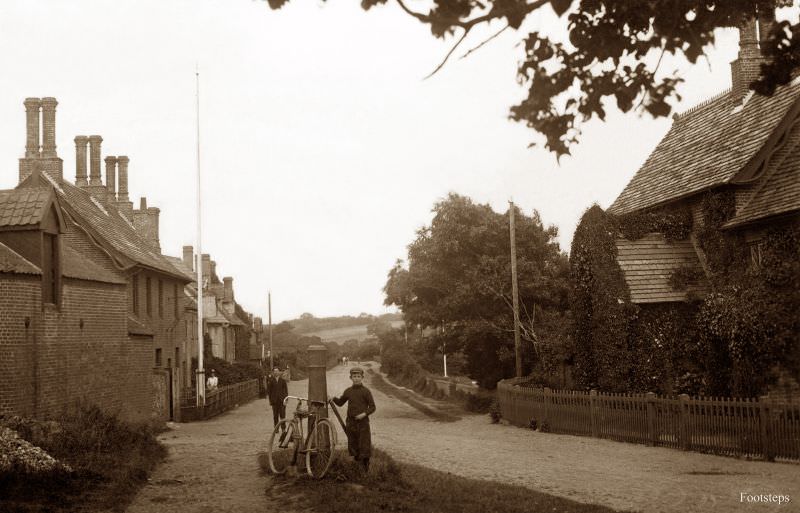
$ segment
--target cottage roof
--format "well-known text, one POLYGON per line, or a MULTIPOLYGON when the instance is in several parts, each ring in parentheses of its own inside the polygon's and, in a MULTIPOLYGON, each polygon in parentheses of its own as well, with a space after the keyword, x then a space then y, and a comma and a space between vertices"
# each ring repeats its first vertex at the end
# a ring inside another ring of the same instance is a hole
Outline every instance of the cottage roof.
POLYGON ((0 190, 0 228, 36 226, 40 224, 45 216, 48 207, 53 200, 52 188, 39 186, 22 189, 0 190))
POLYGON ((69 244, 66 240, 62 240, 62 274, 67 277, 93 281, 117 284, 127 284, 126 280, 99 265, 84 255, 81 254, 69 244))
POLYGON ((787 135, 783 148, 775 152, 772 165, 768 166, 765 175, 757 185, 748 202, 741 206, 734 217, 725 224, 723 228, 730 228, 740 226, 769 217, 779 216, 800 210, 800 124, 787 135))
POLYGON ((187 268, 182 259, 177 257, 173 257, 168 255, 163 255, 164 258, 181 274, 187 279, 191 281, 195 280, 195 276, 191 270, 187 268))
POLYGON ((41 274, 41 269, 29 261, 4 244, 0 243, 0 273, 32 274, 34 275, 41 274))
POLYGON ((751 168, 767 158, 772 142, 786 130, 785 121, 793 117, 790 112, 798 109, 800 94, 800 80, 796 79, 784 86, 780 86, 771 98, 750 92, 742 104, 734 100, 727 91, 674 118, 671 128, 623 191, 609 208, 609 212, 619 215, 660 205, 728 182, 744 169, 751 168))
MULTIPOLYGON (((133 224, 117 208, 101 202, 87 191, 66 181, 56 184, 47 175, 43 175, 53 185, 60 198, 63 198, 62 205, 73 218, 78 217, 86 223, 78 223, 84 228, 92 232, 92 235, 103 240, 117 253, 130 261, 128 265, 137 264, 148 267, 187 282, 185 275, 177 271, 174 266, 159 253, 135 231, 133 224)), ((22 190, 27 188, 24 184, 17 189, 22 190)))
POLYGON ((226 311, 227 310, 223 307, 218 309, 231 325, 240 326, 246 326, 247 324, 240 319, 235 313, 230 313, 226 311))
POLYGON ((687 299, 687 292, 702 294, 706 292, 707 286, 704 279, 699 284, 691 286, 687 291, 676 290, 669 284, 672 273, 678 269, 688 267, 697 271, 699 275, 704 276, 696 253, 690 241, 667 242, 661 234, 652 233, 634 241, 621 238, 616 239, 617 259, 630 292, 631 302, 636 303, 646 303, 684 301, 687 299))

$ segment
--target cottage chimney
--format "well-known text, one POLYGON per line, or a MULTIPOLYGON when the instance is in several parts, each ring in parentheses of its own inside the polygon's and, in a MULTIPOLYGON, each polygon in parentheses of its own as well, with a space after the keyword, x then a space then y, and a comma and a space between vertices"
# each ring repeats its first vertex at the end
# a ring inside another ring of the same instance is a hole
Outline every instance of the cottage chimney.
POLYGON ((217 265, 215 260, 210 260, 210 267, 209 276, 212 280, 216 278, 218 280, 217 276, 216 275, 216 265, 217 265))
POLYGON ((39 156, 39 143, 40 111, 42 103, 41 98, 26 98, 24 104, 26 111, 26 145, 25 158, 34 158, 39 156))
POLYGON ((76 171, 75 186, 84 187, 88 185, 87 168, 87 146, 89 140, 87 136, 78 135, 74 139, 76 150, 76 171))
POLYGON ((223 277, 224 289, 224 297, 223 302, 234 302, 233 283, 233 277, 223 277))
POLYGON ((116 170, 117 158, 113 156, 108 156, 104 159, 106 166, 106 185, 108 192, 108 199, 109 203, 113 204, 117 201, 116 190, 116 170))
POLYGON ((42 110, 43 132, 42 150, 41 155, 44 158, 53 158, 57 157, 55 139, 55 110, 58 103, 55 98, 50 97, 46 97, 41 99, 42 110))
POLYGON ((765 47, 765 43, 775 24, 775 13, 774 9, 765 8, 763 11, 759 11, 758 18, 758 26, 759 44, 762 54, 765 47))
POLYGON ((160 253, 159 226, 160 209, 153 207, 148 208, 146 197, 141 197, 140 202, 140 210, 133 210, 133 221, 134 227, 140 236, 151 245, 151 248, 160 253))
MULTIPOLYGON (((210 268, 211 270, 210 261, 210 255, 206 253, 207 254, 202 254, 201 258, 202 268, 202 273, 207 280, 210 275, 210 268)), ((210 283, 210 280, 207 282, 210 283)))
POLYGON ((88 137, 90 146, 90 169, 89 186, 102 186, 101 171, 101 149, 102 137, 98 135, 92 135, 88 137))
POLYGON ((741 102, 750 90, 750 84, 760 76, 760 66, 763 61, 758 42, 758 38, 757 29, 758 23, 755 17, 744 21, 739 28, 740 37, 738 59, 731 63, 732 81, 732 86, 731 95, 734 100, 741 102))
POLYGON ((184 245, 182 248, 182 259, 184 266, 188 268, 190 271, 194 271, 193 252, 193 245, 184 245))
POLYGON ((129 158, 123 155, 117 157, 118 171, 118 182, 117 203, 117 207, 129 220, 133 221, 133 203, 130 201, 128 193, 128 170, 129 158))

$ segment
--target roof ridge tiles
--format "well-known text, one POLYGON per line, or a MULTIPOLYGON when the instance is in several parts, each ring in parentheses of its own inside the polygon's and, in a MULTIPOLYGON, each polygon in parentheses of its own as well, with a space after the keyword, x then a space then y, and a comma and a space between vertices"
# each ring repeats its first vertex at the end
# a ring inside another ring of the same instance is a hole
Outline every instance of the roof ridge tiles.
POLYGON ((723 97, 728 96, 731 91, 731 88, 727 88, 721 92, 708 98, 680 113, 676 113, 673 117, 674 121, 678 121, 685 117, 698 111, 723 97))

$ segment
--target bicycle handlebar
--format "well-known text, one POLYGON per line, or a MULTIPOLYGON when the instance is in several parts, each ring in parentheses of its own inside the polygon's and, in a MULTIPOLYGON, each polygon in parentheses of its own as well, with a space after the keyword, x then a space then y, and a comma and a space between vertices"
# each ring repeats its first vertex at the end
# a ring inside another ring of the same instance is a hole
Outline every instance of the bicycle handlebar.
POLYGON ((300 403, 304 402, 304 401, 309 403, 309 404, 321 406, 326 404, 325 402, 310 400, 306 398, 288 395, 283 401, 283 404, 286 405, 288 400, 291 399, 297 399, 300 403))

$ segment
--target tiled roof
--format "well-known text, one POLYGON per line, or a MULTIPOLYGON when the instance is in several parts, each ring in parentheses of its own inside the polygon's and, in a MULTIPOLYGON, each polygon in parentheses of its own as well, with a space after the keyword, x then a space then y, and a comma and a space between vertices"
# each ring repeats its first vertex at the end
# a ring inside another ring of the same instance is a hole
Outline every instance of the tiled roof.
POLYGON ((1 243, 0 244, 0 273, 33 274, 41 274, 41 270, 35 265, 8 247, 1 243))
POLYGON ((654 206, 683 197, 726 182, 754 158, 762 148, 800 96, 800 83, 796 80, 787 85, 779 87, 771 98, 750 93, 743 106, 736 104, 727 92, 722 94, 675 118, 671 128, 623 191, 609 208, 609 212, 619 215, 654 206))
POLYGON ((4 190, 0 191, 0 227, 37 225, 41 222, 51 195, 51 189, 47 187, 32 187, 22 189, 4 190))
POLYGON ((115 207, 106 207, 95 198, 87 191, 65 181, 55 187, 59 195, 64 198, 63 204, 88 223, 91 229, 118 252, 136 263, 158 270, 170 275, 186 280, 184 273, 179 273, 171 263, 151 247, 149 243, 139 236, 130 222, 115 207))
POLYGON ((776 158, 774 169, 768 169, 765 177, 750 201, 737 211, 736 215, 723 226, 727 228, 743 225, 769 217, 786 214, 800 210, 800 125, 789 134, 786 146, 786 153, 780 160, 776 158))
POLYGON ((240 319, 235 313, 228 313, 224 307, 219 308, 219 312, 221 312, 223 316, 227 319, 230 324, 231 325, 244 326, 248 325, 240 319))
POLYGON ((188 280, 193 280, 196 278, 193 274, 191 270, 188 269, 181 258, 166 255, 162 255, 168 262, 172 264, 174 268, 188 280))
POLYGON ((669 282, 672 272, 683 267, 694 267, 702 274, 702 270, 696 253, 690 241, 666 242, 661 234, 653 233, 635 241, 619 238, 616 242, 618 255, 617 260, 623 272, 624 278, 630 290, 630 295, 632 303, 645 303, 683 301, 687 299, 687 292, 702 294, 706 292, 705 279, 700 284, 689 287, 689 291, 675 291, 669 282))
POLYGON ((102 267, 77 251, 73 248, 62 238, 62 274, 68 277, 101 282, 119 284, 126 284, 125 280, 102 267))

